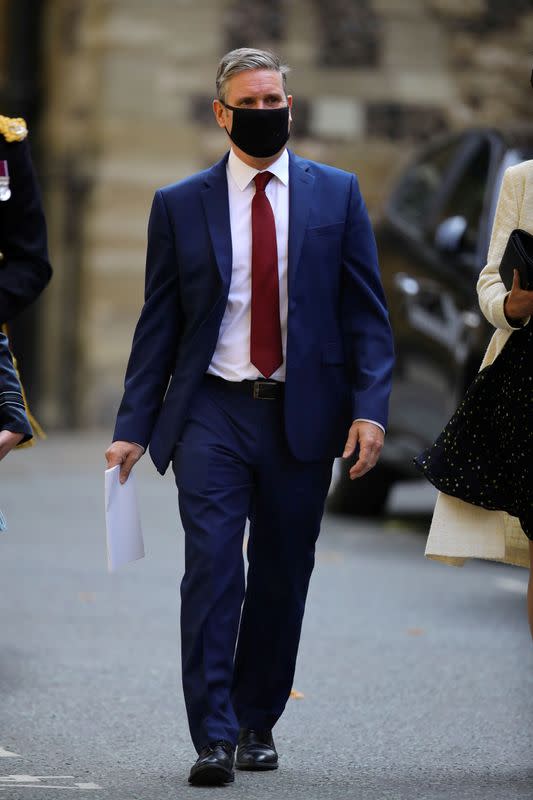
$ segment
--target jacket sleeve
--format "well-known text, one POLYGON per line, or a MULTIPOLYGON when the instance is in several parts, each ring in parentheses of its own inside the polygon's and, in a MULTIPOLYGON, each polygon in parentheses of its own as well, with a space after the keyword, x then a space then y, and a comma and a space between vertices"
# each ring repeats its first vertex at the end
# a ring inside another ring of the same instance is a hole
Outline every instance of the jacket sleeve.
MULTIPOLYGON (((504 303, 508 292, 500 277, 499 270, 500 263, 511 232, 519 226, 520 210, 514 182, 516 166, 507 169, 503 178, 494 219, 487 262, 478 279, 477 288, 480 307, 482 312, 493 327, 511 331, 518 329, 509 323, 504 313, 504 303)), ((527 325, 529 317, 522 322, 527 325)))
POLYGON ((48 257, 46 226, 40 192, 32 164, 28 141, 6 144, 11 193, 10 199, 0 204, 0 249, 2 253, 0 264, 0 322, 10 321, 35 300, 49 282, 52 272, 48 257))
POLYGON ((124 394, 118 413, 113 439, 137 443, 146 449, 166 391, 175 363, 182 318, 179 287, 178 266, 174 245, 173 232, 162 192, 158 191, 155 195, 149 220, 145 291, 145 301, 135 330, 131 352, 126 372, 124 394))
POLYGON ((375 239, 364 201, 361 195, 356 177, 352 175, 350 188, 346 230, 343 245, 343 266, 342 317, 343 333, 349 344, 349 357, 352 369, 352 419, 367 419, 375 421, 386 427, 394 361, 393 339, 384 292, 379 271, 375 239))
POLYGON ((0 334, 0 430, 6 430, 16 433, 24 434, 23 441, 27 441, 33 437, 32 428, 27 418, 20 385, 12 361, 7 338, 4 334, 0 334))

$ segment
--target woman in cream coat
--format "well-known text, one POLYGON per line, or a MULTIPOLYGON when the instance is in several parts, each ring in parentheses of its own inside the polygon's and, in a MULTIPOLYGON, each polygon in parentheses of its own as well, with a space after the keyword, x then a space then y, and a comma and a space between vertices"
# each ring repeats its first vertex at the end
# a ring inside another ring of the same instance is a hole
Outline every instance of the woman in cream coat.
MULTIPOLYGON (((511 293, 507 291, 499 275, 499 265, 510 234, 517 227, 533 233, 533 159, 508 168, 504 175, 494 221, 487 263, 480 275, 477 287, 481 310, 489 322, 496 328, 480 369, 493 364, 509 339, 517 331, 523 330, 533 314, 533 292, 520 289, 517 272, 511 293)), ((533 564, 533 541, 524 532, 518 518, 500 510, 491 510, 472 504, 452 495, 460 480, 455 473, 453 490, 448 494, 439 493, 426 549, 428 557, 459 566, 468 558, 484 558, 527 567, 533 564)), ((430 471, 432 448, 416 461, 432 482, 445 492, 449 484, 449 475, 444 483, 433 480, 426 470, 430 471)), ((473 383, 474 396, 463 402, 470 405, 468 416, 464 414, 461 421, 464 437, 469 438, 469 419, 476 420, 475 382, 473 383)), ((531 632, 533 637, 533 580, 530 573, 528 596, 528 614, 531 632)), ((460 434, 452 445, 456 454, 461 452, 462 442, 460 434)), ((438 441, 444 448, 450 444, 445 431, 438 441)), ((461 434, 461 425, 454 427, 452 418, 452 439, 455 432, 461 434)), ((533 389, 525 394, 533 406, 533 389)), ((497 427, 488 435, 498 437, 497 427)), ((527 456, 533 465, 533 451, 527 456)), ((461 406, 456 413, 461 415, 461 406)))

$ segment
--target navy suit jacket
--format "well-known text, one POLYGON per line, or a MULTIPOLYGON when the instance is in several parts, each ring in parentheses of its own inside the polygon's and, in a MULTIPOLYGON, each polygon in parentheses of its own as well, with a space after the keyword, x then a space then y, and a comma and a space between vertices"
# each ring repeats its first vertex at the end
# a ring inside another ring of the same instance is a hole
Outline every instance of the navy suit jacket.
MULTIPOLYGON (((325 460, 341 454, 351 422, 357 418, 373 419, 386 427, 393 361, 393 345, 386 304, 379 274, 375 240, 355 175, 289 154, 288 323, 286 365, 285 418, 287 441, 294 456, 301 461, 325 460)), ((145 301, 135 332, 125 382, 125 388, 113 438, 149 446, 152 458, 159 472, 165 473, 182 431, 193 396, 211 362, 228 297, 232 267, 232 248, 226 167, 228 155, 209 169, 156 192, 149 221, 145 301)))

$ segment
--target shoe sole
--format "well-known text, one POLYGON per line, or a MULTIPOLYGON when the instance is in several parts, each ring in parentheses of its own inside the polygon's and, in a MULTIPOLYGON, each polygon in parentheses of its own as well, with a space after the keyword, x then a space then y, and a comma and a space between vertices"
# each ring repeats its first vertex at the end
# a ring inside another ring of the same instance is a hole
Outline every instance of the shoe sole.
POLYGON ((235 763, 235 768, 241 771, 272 771, 278 769, 278 764, 260 764, 252 765, 235 763))
POLYGON ((189 782, 191 785, 202 786, 210 786, 223 785, 234 781, 234 774, 227 771, 215 765, 209 765, 200 769, 189 777, 189 782))

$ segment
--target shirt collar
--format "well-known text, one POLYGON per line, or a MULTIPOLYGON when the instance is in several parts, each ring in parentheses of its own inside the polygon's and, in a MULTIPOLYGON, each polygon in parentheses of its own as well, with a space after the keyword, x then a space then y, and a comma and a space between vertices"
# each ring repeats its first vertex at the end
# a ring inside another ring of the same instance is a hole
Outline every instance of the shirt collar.
MULTIPOLYGON (((232 148, 230 151, 228 161, 228 169, 232 177, 240 191, 244 191, 254 178, 260 171, 246 164, 237 156, 232 148)), ((285 148, 277 160, 269 166, 267 171, 271 172, 275 176, 286 186, 288 185, 289 173, 289 158, 287 149, 285 148)))

